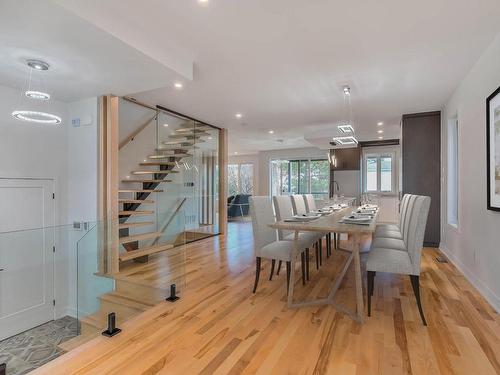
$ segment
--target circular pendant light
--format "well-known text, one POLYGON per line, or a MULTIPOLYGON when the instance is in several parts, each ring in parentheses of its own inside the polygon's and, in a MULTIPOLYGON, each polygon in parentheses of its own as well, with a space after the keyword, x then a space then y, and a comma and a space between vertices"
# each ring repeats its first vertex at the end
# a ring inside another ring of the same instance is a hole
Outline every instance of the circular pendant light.
POLYGON ((50 100, 50 94, 39 91, 37 91, 29 90, 25 92, 25 96, 32 99, 41 100, 50 100))
POLYGON ((36 111, 17 110, 13 112, 12 111, 12 115, 15 119, 28 122, 33 122, 43 124, 56 124, 54 125, 60 124, 62 120, 60 117, 49 113, 36 111))
MULTIPOLYGON (((49 125, 59 125, 62 121, 61 117, 45 111, 45 108, 39 111, 37 107, 26 110, 16 110, 12 112, 12 116, 16 119, 21 121, 49 125)), ((27 83, 28 81, 28 90, 24 92, 24 96, 29 99, 33 99, 37 101, 42 101, 47 102, 44 106, 48 107, 48 102, 51 97, 48 93, 41 91, 31 89, 32 81, 32 76, 35 71, 39 74, 48 70, 50 65, 45 61, 37 59, 30 59, 25 61, 29 68, 27 83)), ((33 103, 31 100, 29 103, 33 103)))

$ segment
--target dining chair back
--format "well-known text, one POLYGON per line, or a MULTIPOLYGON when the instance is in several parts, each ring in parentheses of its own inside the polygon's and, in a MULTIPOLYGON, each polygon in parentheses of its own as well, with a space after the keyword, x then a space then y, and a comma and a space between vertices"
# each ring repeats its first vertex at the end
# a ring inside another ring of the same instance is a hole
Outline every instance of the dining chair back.
POLYGON ((267 224, 273 223, 275 219, 269 196, 249 196, 251 219, 252 217, 252 223, 254 238, 254 245, 256 256, 260 256, 260 250, 265 246, 277 240, 276 231, 267 224))
POLYGON ((303 196, 298 194, 294 194, 296 195, 291 195, 291 197, 294 213, 298 215, 306 214, 307 212, 305 201, 303 196))
POLYGON ((313 194, 304 194, 303 196, 306 204, 306 208, 307 212, 316 211, 317 209, 316 203, 314 198, 313 194))
MULTIPOLYGON (((283 195, 281 196, 273 196, 274 209, 276 214, 276 219, 279 221, 291 218, 294 214, 294 212, 291 198, 287 195, 283 195)), ((293 234, 293 231, 278 230, 278 239, 283 240, 289 235, 293 234)))

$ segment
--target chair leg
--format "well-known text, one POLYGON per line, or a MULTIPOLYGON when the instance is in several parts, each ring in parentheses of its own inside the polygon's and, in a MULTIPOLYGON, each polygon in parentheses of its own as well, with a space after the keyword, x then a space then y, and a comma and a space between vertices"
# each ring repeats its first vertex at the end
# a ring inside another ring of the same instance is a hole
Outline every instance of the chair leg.
POLYGON ((329 258, 331 254, 331 235, 329 232, 326 236, 326 252, 327 258, 329 258))
POLYGON ((321 267, 322 265, 322 239, 320 239, 318 243, 319 253, 319 261, 321 267))
POLYGON ((289 261, 287 261, 286 264, 287 281, 287 296, 288 294, 289 286, 290 282, 291 270, 291 262, 289 261))
POLYGON ((333 233, 334 249, 337 249, 338 248, 337 239, 337 233, 333 233))
POLYGON ((371 298, 373 294, 375 272, 373 271, 367 271, 367 300, 368 316, 371 316, 371 298))
POLYGON ((273 273, 274 275, 275 263, 276 263, 275 259, 272 259, 271 266, 271 268, 269 280, 272 281, 273 273))
POLYGON ((301 268, 302 284, 305 285, 305 278, 306 274, 305 267, 305 253, 303 252, 301 252, 301 268))
POLYGON ((306 248, 305 252, 306 262, 306 280, 309 281, 310 279, 310 257, 309 248, 306 248))
POLYGON ((424 326, 428 326, 427 325, 423 311, 421 302, 420 293, 419 280, 419 276, 417 275, 410 275, 410 278, 412 286, 416 299, 420 315, 424 326))
POLYGON ((276 275, 279 275, 282 264, 282 263, 281 259, 278 263, 278 266, 276 275))
POLYGON ((317 244, 318 243, 314 244, 315 252, 316 265, 316 269, 319 270, 319 250, 317 244))
MULTIPOLYGON (((374 280, 373 283, 373 285, 371 291, 371 296, 373 296, 374 292, 374 280)), ((375 271, 371 271, 373 272, 373 281, 374 279, 375 280, 376 273, 375 271)))
POLYGON ((259 280, 260 273, 261 267, 261 257, 256 257, 256 270, 254 287, 253 289, 253 293, 257 292, 256 291, 259 280))

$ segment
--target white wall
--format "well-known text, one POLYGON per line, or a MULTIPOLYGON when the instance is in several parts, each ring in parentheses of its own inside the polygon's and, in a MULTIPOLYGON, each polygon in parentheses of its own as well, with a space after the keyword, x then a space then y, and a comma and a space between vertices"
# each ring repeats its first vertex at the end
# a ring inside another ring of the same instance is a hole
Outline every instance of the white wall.
POLYGON ((442 239, 441 248, 492 305, 500 312, 500 249, 499 244, 500 213, 486 210, 486 99, 500 84, 500 33, 490 46, 483 54, 453 94, 443 110, 442 117, 442 189, 441 205, 442 239), (447 138, 448 120, 458 115, 459 131, 459 184, 458 188, 459 200, 459 224, 457 229, 447 224, 447 138))
POLYGON ((0 85, 0 177, 9 178, 41 178, 54 180, 56 199, 55 225, 59 226, 55 230, 55 240, 56 248, 54 277, 55 281, 56 317, 75 313, 76 305, 76 243, 85 232, 72 230, 72 221, 95 221, 97 208, 97 99, 93 98, 72 103, 66 103, 55 100, 50 100, 50 111, 62 117, 62 123, 58 125, 43 125, 21 122, 12 118, 10 113, 20 105, 20 91, 0 85), (92 124, 88 126, 73 127, 70 119, 92 116, 92 124))

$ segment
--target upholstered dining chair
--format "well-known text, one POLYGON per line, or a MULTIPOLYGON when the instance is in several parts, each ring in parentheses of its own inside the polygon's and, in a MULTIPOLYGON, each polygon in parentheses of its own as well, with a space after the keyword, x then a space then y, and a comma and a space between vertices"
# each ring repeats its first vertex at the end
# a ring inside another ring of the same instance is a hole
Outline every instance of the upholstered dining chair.
POLYGON ((421 266, 421 255, 424 237, 431 200, 431 197, 413 195, 408 202, 408 210, 407 214, 408 226, 403 231, 403 241, 405 245, 405 249, 386 247, 378 247, 373 244, 366 263, 367 274, 368 296, 367 300, 368 310, 368 316, 371 316, 371 299, 374 289, 374 279, 377 272, 382 272, 409 275, 411 283, 416 299, 419 311, 423 324, 427 325, 422 307, 420 295, 419 278, 421 266))
MULTIPOLYGON (((261 267, 261 262, 262 258, 271 260, 273 269, 276 260, 282 261, 286 262, 287 278, 287 293, 289 285, 291 270, 291 262, 294 250, 294 242, 287 240, 281 240, 277 239, 277 234, 275 229, 268 226, 275 221, 272 205, 269 196, 254 196, 249 198, 250 204, 250 211, 252 219, 252 223, 254 239, 254 247, 256 258, 256 272, 253 293, 256 292, 259 280, 261 267)), ((302 255, 305 249, 298 248, 302 255)), ((302 268, 304 271, 304 265, 302 262, 302 268)))
POLYGON ((405 194, 401 201, 400 211, 398 221, 396 224, 382 223, 377 225, 374 235, 375 237, 386 238, 397 238, 402 239, 402 229, 405 223, 405 219, 408 212, 408 208, 410 199, 412 195, 410 194, 405 194))
MULTIPOLYGON (((292 203, 290 196, 273 196, 273 201, 276 218, 279 221, 290 218, 294 215, 292 203)), ((306 276, 305 279, 309 280, 309 249, 320 239, 320 235, 312 232, 299 232, 299 246, 305 249, 304 258, 305 256, 305 272, 306 276)), ((278 230, 278 239, 292 241, 294 240, 294 232, 292 231, 278 230)), ((316 258, 317 270, 319 267, 318 250, 316 250, 316 258)), ((279 261, 277 273, 278 275, 281 268, 281 263, 279 261)), ((272 279, 274 268, 271 267, 270 281, 272 279)))
MULTIPOLYGON (((292 200, 293 210, 296 215, 302 215, 308 212, 306 205, 305 199, 303 195, 296 194, 290 196, 292 200)), ((329 243, 329 238, 328 233, 322 233, 319 237, 318 241, 319 251, 318 249, 319 255, 319 264, 322 265, 322 238, 327 236, 327 242, 326 240, 327 248, 327 256, 330 256, 331 251, 331 247, 329 243)))
POLYGON ((372 247, 376 248, 379 247, 387 247, 406 251, 406 244, 404 240, 407 237, 410 224, 411 213, 413 209, 415 200, 417 196, 408 194, 403 197, 402 206, 402 212, 398 224, 394 225, 388 224, 384 228, 377 227, 376 231, 373 236, 372 243, 372 247))
MULTIPOLYGON (((317 211, 317 206, 313 194, 304 194, 303 196, 306 206, 306 208, 307 212, 316 211, 317 211)), ((327 244, 327 250, 329 254, 330 256, 331 254, 331 241, 332 237, 330 232, 326 234, 327 244)), ((336 249, 337 246, 337 234, 333 232, 334 245, 336 249)))

